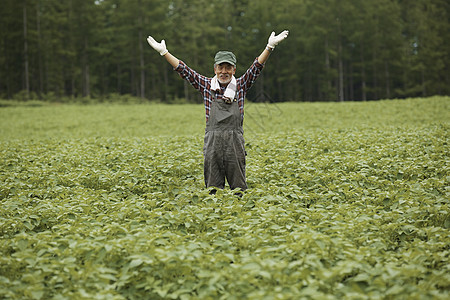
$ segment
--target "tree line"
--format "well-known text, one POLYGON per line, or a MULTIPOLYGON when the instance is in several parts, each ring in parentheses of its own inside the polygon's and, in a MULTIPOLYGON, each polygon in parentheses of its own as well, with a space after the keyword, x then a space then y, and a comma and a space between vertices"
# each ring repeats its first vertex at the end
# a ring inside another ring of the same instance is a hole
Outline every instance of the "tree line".
POLYGON ((42 99, 58 101, 80 99, 111 99, 129 96, 147 100, 170 102, 176 99, 191 102, 201 101, 196 91, 178 76, 159 54, 148 46, 146 38, 149 34, 159 41, 165 39, 170 52, 200 73, 213 76, 213 57, 218 50, 232 50, 238 58, 236 75, 242 74, 264 48, 271 31, 278 33, 285 29, 291 31, 288 39, 274 50, 262 74, 248 96, 253 101, 324 101, 369 100, 450 94, 450 21, 450 3, 445 0, 376 0, 370 1, 348 0, 188 0, 66 0, 2 0, 0 19, 0 99, 42 99))

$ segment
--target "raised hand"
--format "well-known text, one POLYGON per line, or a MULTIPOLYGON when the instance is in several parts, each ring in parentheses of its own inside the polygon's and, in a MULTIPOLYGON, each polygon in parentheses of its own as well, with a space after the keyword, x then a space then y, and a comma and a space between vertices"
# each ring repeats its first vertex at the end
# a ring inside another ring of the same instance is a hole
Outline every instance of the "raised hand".
POLYGON ((159 52, 161 56, 163 56, 168 53, 167 46, 166 48, 165 40, 162 40, 160 43, 156 41, 153 37, 149 36, 148 36, 147 40, 150 46, 154 48, 157 52, 159 52))
POLYGON ((289 32, 288 30, 284 30, 284 31, 277 35, 275 35, 275 32, 272 32, 268 40, 268 42, 267 47, 268 47, 272 49, 282 41, 288 36, 289 32))

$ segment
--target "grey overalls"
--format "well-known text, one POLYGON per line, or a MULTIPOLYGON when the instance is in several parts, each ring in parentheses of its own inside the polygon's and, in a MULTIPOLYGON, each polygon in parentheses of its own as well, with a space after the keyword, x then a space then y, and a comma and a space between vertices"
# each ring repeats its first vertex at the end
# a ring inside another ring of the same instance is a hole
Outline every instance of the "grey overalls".
POLYGON ((245 177, 245 154, 243 132, 243 122, 238 105, 237 101, 232 101, 230 105, 226 103, 221 99, 217 99, 216 92, 211 90, 212 96, 212 101, 210 109, 210 114, 206 126, 204 142, 204 175, 206 187, 216 187, 222 189, 225 187, 225 177, 231 189, 239 188, 243 190, 247 189, 245 177))

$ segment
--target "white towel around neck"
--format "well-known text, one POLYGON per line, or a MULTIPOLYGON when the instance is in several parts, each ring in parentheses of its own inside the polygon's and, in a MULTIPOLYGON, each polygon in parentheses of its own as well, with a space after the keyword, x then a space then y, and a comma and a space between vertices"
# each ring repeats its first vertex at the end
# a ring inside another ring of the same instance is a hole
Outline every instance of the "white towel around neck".
MULTIPOLYGON (((232 76, 232 78, 227 87, 224 94, 224 97, 229 99, 233 100, 235 99, 236 91, 236 85, 237 85, 235 76, 232 76)), ((220 84, 217 78, 217 75, 216 75, 212 78, 211 83, 211 90, 216 91, 220 90, 220 84)))

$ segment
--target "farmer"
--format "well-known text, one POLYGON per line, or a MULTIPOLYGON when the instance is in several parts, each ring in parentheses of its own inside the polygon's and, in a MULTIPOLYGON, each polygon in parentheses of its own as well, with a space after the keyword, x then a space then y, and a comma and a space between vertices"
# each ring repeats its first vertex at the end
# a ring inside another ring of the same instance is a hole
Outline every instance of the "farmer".
MULTIPOLYGON (((231 189, 241 189, 242 191, 247 189, 245 173, 245 154, 243 132, 244 101, 245 95, 259 75, 263 67, 274 47, 288 36, 288 30, 276 35, 273 31, 268 40, 267 46, 246 72, 240 78, 235 78, 236 66, 236 56, 230 51, 219 51, 215 56, 214 72, 215 76, 210 78, 199 74, 189 67, 185 63, 169 53, 166 47, 165 40, 158 42, 150 35, 147 39, 148 43, 166 59, 180 75, 202 94, 206 111, 206 127, 203 152, 204 156, 204 179, 207 188, 211 187, 223 189, 225 185, 225 177, 231 189)), ((215 194, 215 188, 210 192, 215 194)))

